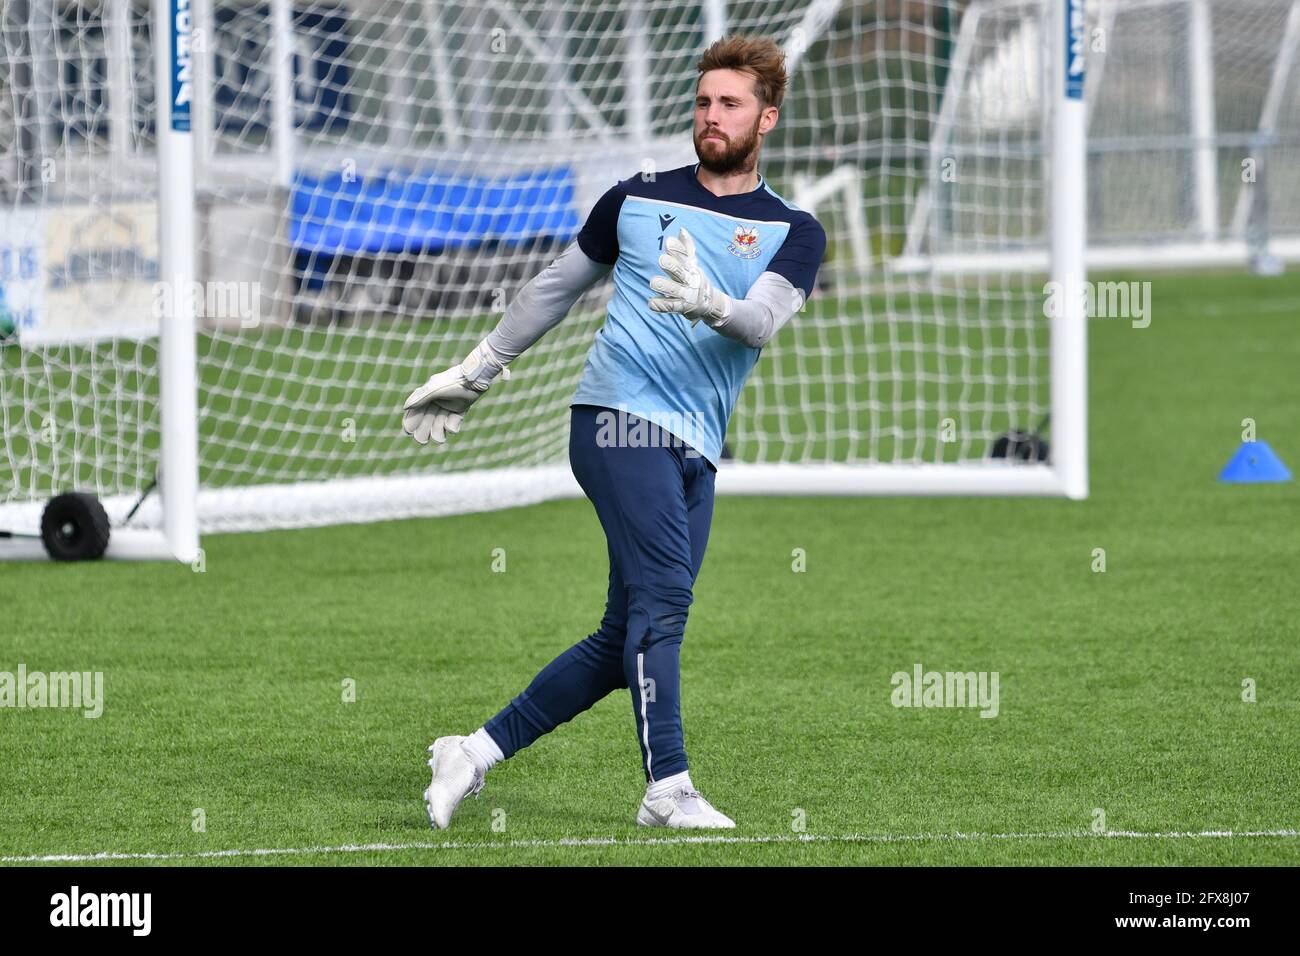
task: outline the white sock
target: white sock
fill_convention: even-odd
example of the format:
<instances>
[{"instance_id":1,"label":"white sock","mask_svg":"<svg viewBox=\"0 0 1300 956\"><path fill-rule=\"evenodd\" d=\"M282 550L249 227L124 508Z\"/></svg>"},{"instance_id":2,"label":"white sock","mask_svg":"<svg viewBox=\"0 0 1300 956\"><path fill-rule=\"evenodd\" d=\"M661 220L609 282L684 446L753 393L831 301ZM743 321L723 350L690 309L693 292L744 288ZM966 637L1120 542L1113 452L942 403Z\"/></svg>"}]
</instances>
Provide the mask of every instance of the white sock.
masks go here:
<instances>
[{"instance_id":1,"label":"white sock","mask_svg":"<svg viewBox=\"0 0 1300 956\"><path fill-rule=\"evenodd\" d=\"M648 784L646 795L647 800L656 800L666 796L675 790L683 786L689 789L694 789L689 776L689 771L684 771L655 782Z\"/></svg>"},{"instance_id":2,"label":"white sock","mask_svg":"<svg viewBox=\"0 0 1300 956\"><path fill-rule=\"evenodd\" d=\"M480 728L461 742L461 746L470 757L480 772L485 773L494 765L504 759L504 755L497 744L484 728Z\"/></svg>"}]
</instances>

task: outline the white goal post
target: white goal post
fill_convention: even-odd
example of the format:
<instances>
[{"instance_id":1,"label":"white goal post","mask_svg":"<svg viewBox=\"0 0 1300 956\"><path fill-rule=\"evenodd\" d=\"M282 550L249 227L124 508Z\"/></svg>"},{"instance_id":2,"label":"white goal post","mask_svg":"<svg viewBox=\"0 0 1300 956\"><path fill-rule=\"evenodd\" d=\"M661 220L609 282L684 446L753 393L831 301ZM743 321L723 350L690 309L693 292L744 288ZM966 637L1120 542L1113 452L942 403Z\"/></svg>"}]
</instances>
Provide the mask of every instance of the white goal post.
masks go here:
<instances>
[{"instance_id":1,"label":"white goal post","mask_svg":"<svg viewBox=\"0 0 1300 956\"><path fill-rule=\"evenodd\" d=\"M444 448L418 447L400 432L401 399L431 372L457 360L496 323L512 295L570 241L598 196L616 180L693 163L690 107L698 56L715 37L736 31L774 36L786 50L791 85L760 167L774 190L818 215L831 240L813 300L766 349L734 412L717 488L739 494L1088 495L1086 321L1081 293L1049 310L1049 287L1081 291L1086 275L1088 196L1085 0L664 0L5 0L0 69L0 414L0 533L0 557L34 555L44 502L66 490L96 494L113 523L109 557L196 559L202 533L383 520L512 506L580 494L567 466L567 407L610 289L599 285L511 370ZM945 269L928 243L909 248L909 235L937 233L969 249L1011 254L975 274ZM1012 44L1035 43L1034 68L993 87L977 67ZM941 217L933 211L948 158L967 192ZM1050 419L1050 453L1028 444ZM987 124L990 110L1017 123Z\"/></svg>"}]
</instances>

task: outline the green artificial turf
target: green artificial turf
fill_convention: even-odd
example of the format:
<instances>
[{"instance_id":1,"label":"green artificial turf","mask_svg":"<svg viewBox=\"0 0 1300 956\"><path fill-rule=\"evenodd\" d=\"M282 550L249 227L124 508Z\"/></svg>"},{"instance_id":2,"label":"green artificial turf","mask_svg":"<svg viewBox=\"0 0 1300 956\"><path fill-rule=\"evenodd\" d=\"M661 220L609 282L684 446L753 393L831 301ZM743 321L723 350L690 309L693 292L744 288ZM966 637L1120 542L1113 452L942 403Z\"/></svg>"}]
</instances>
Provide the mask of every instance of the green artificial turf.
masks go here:
<instances>
[{"instance_id":1,"label":"green artificial turf","mask_svg":"<svg viewBox=\"0 0 1300 956\"><path fill-rule=\"evenodd\" d=\"M11 565L1 568L0 670L104 672L104 715L0 708L0 858L103 852L181 854L164 862L315 864L1297 864L1300 836L1168 837L1115 833L1300 830L1300 487L1221 485L1214 477L1239 444L1244 417L1293 469L1300 468L1300 276L1278 279L1206 275L1157 279L1149 329L1112 319L1090 323L1091 496L1088 500L720 498L682 649L684 724L694 783L739 825L715 843L633 825L643 783L628 691L620 691L492 771L480 797L465 802L447 833L430 831L422 806L425 748L436 735L471 732L504 705L547 661L597 627L607 582L604 537L585 499L455 518L205 538L206 571L151 564ZM892 673L924 669L999 672L1000 713L892 707ZM335 848L375 843L404 849L203 858L191 854L260 848ZM1257 701L1242 701L1243 679L1256 681ZM805 550L806 572L792 572L793 549ZM493 572L493 549L505 549L506 572ZM343 702L343 680L355 680L356 702ZM1106 572L1092 571L1096 548L1105 549ZM1099 808L1110 836L1091 832Z\"/></svg>"}]
</instances>

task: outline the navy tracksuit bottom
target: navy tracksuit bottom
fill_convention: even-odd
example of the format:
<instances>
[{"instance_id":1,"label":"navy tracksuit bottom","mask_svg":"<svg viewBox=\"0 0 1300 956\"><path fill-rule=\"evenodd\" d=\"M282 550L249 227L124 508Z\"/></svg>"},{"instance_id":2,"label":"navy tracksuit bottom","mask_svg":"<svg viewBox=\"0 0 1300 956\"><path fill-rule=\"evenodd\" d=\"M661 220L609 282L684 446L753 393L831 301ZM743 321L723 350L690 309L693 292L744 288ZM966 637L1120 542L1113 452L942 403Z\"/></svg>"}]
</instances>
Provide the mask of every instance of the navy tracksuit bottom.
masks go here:
<instances>
[{"instance_id":1,"label":"navy tracksuit bottom","mask_svg":"<svg viewBox=\"0 0 1300 956\"><path fill-rule=\"evenodd\" d=\"M679 653L695 581L706 549L713 508L715 468L681 440L669 440L666 432L657 444L613 443L606 440L617 429L603 428L618 411L579 404L571 408L570 461L574 475L593 504L607 538L610 568L607 602L599 629L551 661L513 701L484 726L507 758L619 688L629 688L644 770L650 783L688 769L680 712ZM630 426L638 419L622 412Z\"/></svg>"}]
</instances>

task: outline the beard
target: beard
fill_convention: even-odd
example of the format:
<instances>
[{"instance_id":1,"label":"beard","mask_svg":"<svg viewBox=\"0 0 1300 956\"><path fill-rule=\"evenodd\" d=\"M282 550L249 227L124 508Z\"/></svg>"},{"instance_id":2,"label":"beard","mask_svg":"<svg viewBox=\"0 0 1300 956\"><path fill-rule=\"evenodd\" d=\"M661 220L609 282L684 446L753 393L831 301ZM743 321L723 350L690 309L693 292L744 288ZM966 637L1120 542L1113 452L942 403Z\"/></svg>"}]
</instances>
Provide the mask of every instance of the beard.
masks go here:
<instances>
[{"instance_id":1,"label":"beard","mask_svg":"<svg viewBox=\"0 0 1300 956\"><path fill-rule=\"evenodd\" d=\"M716 175L725 175L750 172L755 168L759 137L758 133L759 121L756 121L752 129L740 139L732 140L720 131L707 129L694 137L694 145L701 167ZM703 139L704 135L725 137L722 142L713 141L706 144Z\"/></svg>"}]
</instances>

